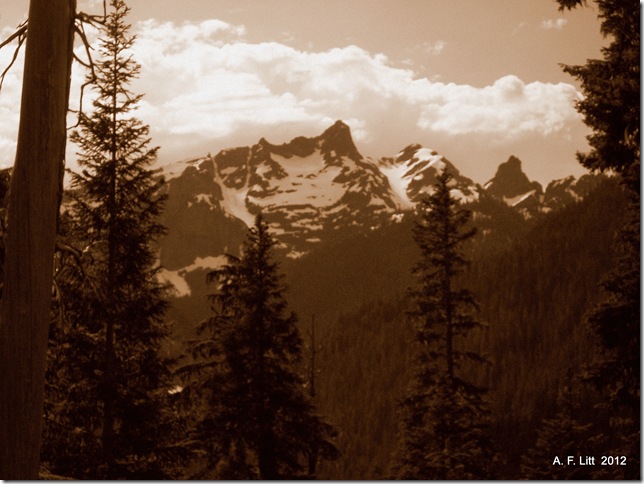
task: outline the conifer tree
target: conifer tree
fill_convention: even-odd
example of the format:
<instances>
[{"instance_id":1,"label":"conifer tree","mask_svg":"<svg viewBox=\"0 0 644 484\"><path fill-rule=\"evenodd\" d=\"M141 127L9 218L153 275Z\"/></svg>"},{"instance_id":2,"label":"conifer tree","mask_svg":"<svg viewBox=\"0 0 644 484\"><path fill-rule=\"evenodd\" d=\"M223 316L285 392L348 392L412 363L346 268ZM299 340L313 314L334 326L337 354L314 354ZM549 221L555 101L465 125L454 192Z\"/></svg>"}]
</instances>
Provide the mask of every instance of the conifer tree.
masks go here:
<instances>
[{"instance_id":1,"label":"conifer tree","mask_svg":"<svg viewBox=\"0 0 644 484\"><path fill-rule=\"evenodd\" d=\"M629 196L628 219L615 244L617 254L615 267L606 277L603 283L603 300L587 319L600 344L597 359L590 369L589 378L605 397L599 417L603 416L613 454L627 456L630 464L624 468L615 466L617 478L640 479L640 329L641 325L640 306L640 218L641 214L640 189L641 156L640 121L640 13L638 3L615 0L596 0L602 34L610 40L609 45L602 49L602 59L590 59L583 66L564 66L564 70L581 81L584 98L578 102L577 109L584 117L584 122L594 131L588 138L591 149L588 153L578 154L579 163L593 170L612 170L620 175ZM571 9L585 3L580 0L558 0L561 9Z\"/></svg>"},{"instance_id":2,"label":"conifer tree","mask_svg":"<svg viewBox=\"0 0 644 484\"><path fill-rule=\"evenodd\" d=\"M336 432L315 413L313 404L306 394L304 380L296 370L301 358L301 340L294 313L288 313L277 263L272 260L272 248L275 244L262 217L258 215L244 242L240 258L228 255L228 264L208 274L208 281L217 283L216 290L211 299L214 315L200 324L198 328L201 339L192 342L189 349L194 360L182 369L188 376L184 394L204 404L195 429L195 439L200 442L208 457L206 467L199 477L235 479L272 479L314 477L306 475L310 456L315 455L322 459L337 458L338 451L330 440Z\"/></svg>"},{"instance_id":3,"label":"conifer tree","mask_svg":"<svg viewBox=\"0 0 644 484\"><path fill-rule=\"evenodd\" d=\"M593 477L594 466L578 466L577 455L593 455L600 448L601 444L592 428L592 424L584 420L582 413L582 401L579 382L575 381L573 374L569 370L566 383L557 400L557 413L553 418L544 420L538 432L535 444L522 459L521 466L521 478L531 480L577 479L589 479ZM569 465L568 456L575 456L574 465Z\"/></svg>"},{"instance_id":4,"label":"conifer tree","mask_svg":"<svg viewBox=\"0 0 644 484\"><path fill-rule=\"evenodd\" d=\"M124 20L129 10L123 0L112 0L100 44L100 59L96 59L94 87L97 95L90 115L81 114L78 129L72 133L71 140L78 145L80 173L72 173L73 200L69 210L69 238L79 247L78 264L68 267L62 281L66 326L52 328L48 385L46 442L42 458L55 474L81 478L167 478L163 468L164 442L173 425L166 408L170 383L170 362L161 356L161 346L169 331L163 317L167 306L166 288L157 281L158 267L154 243L166 230L157 220L163 206L162 179L149 166L155 159L158 148L149 148L149 128L132 115L141 97L128 91L128 85L140 70L129 50L134 41Z\"/></svg>"},{"instance_id":5,"label":"conifer tree","mask_svg":"<svg viewBox=\"0 0 644 484\"><path fill-rule=\"evenodd\" d=\"M592 170L613 170L622 176L626 185L636 193L640 190L640 21L640 7L637 3L618 0L595 0L601 24L601 33L610 40L609 46L602 48L602 59L589 59L586 64L577 66L564 65L564 71L578 79L582 84L583 98L577 102L577 110L583 115L585 124L594 131L588 138L591 149L586 153L577 153L579 163ZM586 4L586 0L557 0L561 10L570 9Z\"/></svg>"},{"instance_id":6,"label":"conifer tree","mask_svg":"<svg viewBox=\"0 0 644 484\"><path fill-rule=\"evenodd\" d=\"M468 349L467 336L474 330L482 326L473 316L476 306L472 292L457 286L457 277L464 269L467 263L463 256L463 244L475 234L474 229L468 228L471 213L458 207L459 202L450 195L451 174L444 170L439 176L432 195L421 201L420 218L415 227L414 238L421 251L421 258L414 270L419 286L411 292L412 307L408 315L415 328L417 351L411 387L401 404L403 417L399 446L395 467L397 477L403 479L489 479L492 456L486 433L489 417L486 401L486 390L465 378L464 367L473 364L483 364L485 360L479 353Z\"/></svg>"}]
</instances>

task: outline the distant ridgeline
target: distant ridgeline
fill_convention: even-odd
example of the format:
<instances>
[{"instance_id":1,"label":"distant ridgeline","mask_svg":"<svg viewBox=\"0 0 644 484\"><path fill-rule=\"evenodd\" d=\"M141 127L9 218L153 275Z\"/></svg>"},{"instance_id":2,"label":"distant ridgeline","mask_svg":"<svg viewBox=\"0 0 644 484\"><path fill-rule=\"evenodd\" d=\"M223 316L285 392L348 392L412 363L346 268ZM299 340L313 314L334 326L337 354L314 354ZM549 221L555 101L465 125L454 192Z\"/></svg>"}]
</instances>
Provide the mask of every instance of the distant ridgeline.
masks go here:
<instances>
[{"instance_id":1,"label":"distant ridgeline","mask_svg":"<svg viewBox=\"0 0 644 484\"><path fill-rule=\"evenodd\" d=\"M187 281L195 270L215 268L221 261L220 256L226 252L236 253L247 229L258 212L262 212L279 244L277 250L292 260L308 254L322 243L334 241L356 232L368 233L398 222L411 213L419 200L430 191L440 170L446 167L454 176L452 194L464 201L474 213L485 235L493 236L494 218L503 219L518 214L524 219L533 219L585 197L603 177L595 175L585 175L578 179L570 177L550 183L544 191L539 182L530 182L521 169L521 161L513 156L500 165L495 176L482 186L463 175L453 163L433 150L414 144L407 146L394 157L375 159L362 157L354 144L349 127L340 120L314 138L298 137L283 145L274 145L262 138L256 145L222 150L217 154L175 163L165 168L169 198L163 217L169 232L162 242L160 255L167 279L175 285L178 296L187 295L192 289Z\"/></svg>"}]
</instances>

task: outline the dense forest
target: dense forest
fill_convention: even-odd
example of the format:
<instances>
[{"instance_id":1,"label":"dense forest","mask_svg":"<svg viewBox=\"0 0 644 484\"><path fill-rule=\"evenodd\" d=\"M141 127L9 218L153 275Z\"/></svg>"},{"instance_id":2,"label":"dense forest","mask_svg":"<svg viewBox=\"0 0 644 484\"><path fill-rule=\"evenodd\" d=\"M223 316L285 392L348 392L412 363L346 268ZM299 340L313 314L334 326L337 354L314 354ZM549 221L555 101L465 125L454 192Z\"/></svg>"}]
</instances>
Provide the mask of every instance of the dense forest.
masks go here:
<instances>
[{"instance_id":1,"label":"dense forest","mask_svg":"<svg viewBox=\"0 0 644 484\"><path fill-rule=\"evenodd\" d=\"M125 0L110 0L105 16L77 17L76 32L86 42L82 21L101 29L100 47L92 60L85 87L95 90L91 110L80 112L69 137L78 149L80 170L68 173L72 184L63 198L61 131L51 129L54 170L43 174L51 191L37 193L40 204L53 196L64 208L41 223L47 239L24 243L31 221L22 212L36 189L25 184L24 154L18 157L14 169L0 175L2 300L0 332L1 378L0 429L5 437L0 454L0 477L70 479L634 479L640 478L640 364L639 111L639 21L616 2L598 2L604 30L612 38L603 59L563 69L580 80L586 96L576 106L592 131L589 153L578 153L580 163L592 171L609 172L587 196L556 210L527 217L481 191L478 201L463 204L450 190L451 172L443 167L430 193L412 210L382 226L346 231L300 258L284 258L262 213L218 269L192 272L202 290L189 300L173 299L170 287L159 279L158 243L168 231L159 221L167 198L161 173L153 168L159 147L151 146L150 127L133 115L142 97L129 89L140 68L128 51L133 43ZM66 21L58 59L63 79L72 63L73 15ZM567 466L567 457L612 456L610 465ZM57 91L55 126L60 125L69 91L64 85ZM43 263L32 281L32 249ZM49 10L34 1L30 22ZM558 0L562 10L578 7L582 0ZM35 289L24 299L22 286Z\"/></svg>"},{"instance_id":2,"label":"dense forest","mask_svg":"<svg viewBox=\"0 0 644 484\"><path fill-rule=\"evenodd\" d=\"M491 364L488 369L474 375L489 384L493 427L500 453L505 458L499 470L499 477L519 478L520 457L534 442L540 422L556 413L557 392L567 383L569 371L578 371L594 356L595 348L590 329L583 322L585 315L598 300L597 285L613 264L612 252L608 250L624 217L625 196L617 181L608 179L586 200L527 224L526 232L503 247L478 238L469 249L473 261L461 280L474 292L480 307L479 318L490 326L481 337L480 348L485 349ZM379 479L387 477L396 442L398 416L397 403L404 393L411 366L413 331L405 317L408 306L405 295L412 282L410 270L418 253L410 242L403 263L404 248L396 235L406 230L411 241L411 220L391 229L391 237L383 234L376 245L360 236L346 242L346 251L336 245L330 246L328 256L335 263L316 273L315 279L332 280L334 270L342 271L357 291L372 292L373 300L346 304L343 313L336 316L337 305L329 305L335 300L337 288L321 283L312 289L317 307L316 322L319 360L318 395L320 407L341 430L338 444L348 457L324 465L325 478ZM379 266L384 273L397 276L366 280L357 275L374 258L381 258L393 253L398 254L390 266ZM304 316L310 301L292 303ZM293 299L299 294L297 281L293 275L290 292ZM302 277L313 269L303 261ZM304 319L303 328L308 328L311 319ZM588 410L595 402L587 400Z\"/></svg>"}]
</instances>

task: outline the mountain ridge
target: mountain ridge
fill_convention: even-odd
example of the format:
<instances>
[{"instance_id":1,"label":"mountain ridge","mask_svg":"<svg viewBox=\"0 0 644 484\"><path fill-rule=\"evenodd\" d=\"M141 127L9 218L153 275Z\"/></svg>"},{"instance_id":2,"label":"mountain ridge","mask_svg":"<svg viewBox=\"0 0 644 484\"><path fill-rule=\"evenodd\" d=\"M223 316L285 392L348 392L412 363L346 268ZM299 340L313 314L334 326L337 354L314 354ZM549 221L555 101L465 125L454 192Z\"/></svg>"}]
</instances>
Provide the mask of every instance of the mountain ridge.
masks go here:
<instances>
[{"instance_id":1,"label":"mountain ridge","mask_svg":"<svg viewBox=\"0 0 644 484\"><path fill-rule=\"evenodd\" d=\"M439 153L416 143L408 145L395 155L376 159L362 156L355 145L349 126L339 119L318 136L308 138L300 136L282 144L272 144L263 137L252 146L230 148L198 158L182 161L166 169L168 202L163 221L169 229L169 235L161 242L160 259L169 276L177 276L195 267L211 268L218 256L226 252L236 253L249 227L258 213L263 214L277 242L277 250L288 258L302 257L324 240L330 239L345 231L372 231L387 224L396 223L407 213L412 212L419 200L432 191L437 176L444 167L453 175L452 194L483 217L494 218L492 205L480 203L482 195L496 199L527 218L556 209L584 196L593 184L593 176L589 175L576 180L570 177L550 183L545 192L539 183L530 181L521 168L521 160L513 156L499 166L496 176L482 186L459 172L456 165Z\"/></svg>"}]
</instances>

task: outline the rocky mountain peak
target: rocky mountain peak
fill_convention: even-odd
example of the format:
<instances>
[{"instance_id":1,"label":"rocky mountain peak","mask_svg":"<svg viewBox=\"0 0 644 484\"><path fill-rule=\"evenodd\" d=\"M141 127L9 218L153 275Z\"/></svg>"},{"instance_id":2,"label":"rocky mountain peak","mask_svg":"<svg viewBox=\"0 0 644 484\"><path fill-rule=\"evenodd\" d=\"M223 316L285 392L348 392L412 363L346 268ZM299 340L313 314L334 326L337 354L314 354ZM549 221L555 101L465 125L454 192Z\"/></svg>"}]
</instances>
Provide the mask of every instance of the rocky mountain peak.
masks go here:
<instances>
[{"instance_id":1,"label":"rocky mountain peak","mask_svg":"<svg viewBox=\"0 0 644 484\"><path fill-rule=\"evenodd\" d=\"M520 196L532 191L536 194L540 194L544 191L537 181L531 182L522 170L522 163L520 159L512 155L505 163L500 164L494 177L485 184L485 189L491 194L499 198L510 199Z\"/></svg>"},{"instance_id":2,"label":"rocky mountain peak","mask_svg":"<svg viewBox=\"0 0 644 484\"><path fill-rule=\"evenodd\" d=\"M347 157L355 161L362 159L362 155L358 151L353 141L351 133L350 127L340 120L339 120L323 132L319 138L321 153L327 158Z\"/></svg>"},{"instance_id":3,"label":"rocky mountain peak","mask_svg":"<svg viewBox=\"0 0 644 484\"><path fill-rule=\"evenodd\" d=\"M422 148L422 145L418 144L410 144L401 151L396 158L394 162L401 162L410 160L416 154L418 150Z\"/></svg>"}]
</instances>

